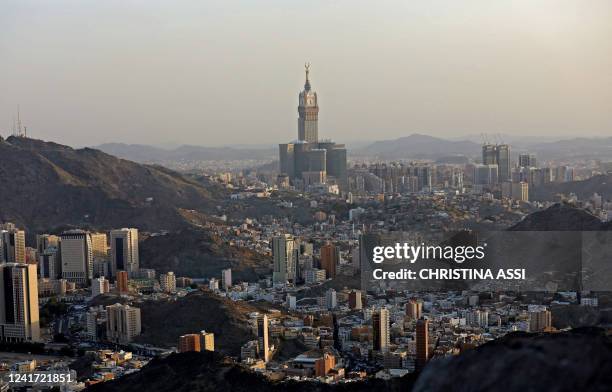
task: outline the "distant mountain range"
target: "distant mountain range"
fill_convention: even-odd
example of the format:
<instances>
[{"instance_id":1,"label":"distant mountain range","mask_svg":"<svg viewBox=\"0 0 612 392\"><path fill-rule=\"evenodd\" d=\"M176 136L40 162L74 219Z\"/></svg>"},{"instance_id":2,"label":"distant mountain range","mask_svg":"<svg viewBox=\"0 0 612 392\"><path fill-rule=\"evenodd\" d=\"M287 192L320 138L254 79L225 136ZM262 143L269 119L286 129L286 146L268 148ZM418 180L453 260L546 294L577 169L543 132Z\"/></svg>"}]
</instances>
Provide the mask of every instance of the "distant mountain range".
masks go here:
<instances>
[{"instance_id":1,"label":"distant mountain range","mask_svg":"<svg viewBox=\"0 0 612 392\"><path fill-rule=\"evenodd\" d=\"M20 137L10 137L6 140L0 139L0 220L13 222L31 232L42 232L56 228L77 227L106 229L131 226L150 231L179 229L187 225L179 209L196 209L204 212L209 211L216 205L216 201L224 191L212 184L196 182L173 171L159 166L144 165L121 159L91 148L75 149L55 143Z\"/></svg>"},{"instance_id":2,"label":"distant mountain range","mask_svg":"<svg viewBox=\"0 0 612 392\"><path fill-rule=\"evenodd\" d=\"M605 175L597 175L585 180L560 183L550 183L542 186L534 187L534 190L530 189L530 199L535 200L552 200L556 194L561 194L569 195L571 193L576 194L582 200L588 199L596 193L602 196L604 200L612 200L612 174Z\"/></svg>"},{"instance_id":3,"label":"distant mountain range","mask_svg":"<svg viewBox=\"0 0 612 392\"><path fill-rule=\"evenodd\" d=\"M440 160L444 162L464 162L465 158L480 159L482 142L473 135L467 136L463 139L448 139L415 133L408 136L395 139L383 140L369 143L365 142L348 143L350 157L377 157L381 159L425 159ZM278 160L278 149L274 146L267 147L263 146L251 147L247 145L220 147L211 147L184 145L173 149L169 149L139 144L108 143L92 147L115 156L142 163L160 163L172 161L261 160ZM524 137L506 135L498 140L511 144L514 160L519 152L528 152L537 154L539 159L548 159L562 157L612 159L612 138L579 138L551 141L552 137Z\"/></svg>"},{"instance_id":4,"label":"distant mountain range","mask_svg":"<svg viewBox=\"0 0 612 392\"><path fill-rule=\"evenodd\" d=\"M448 159L453 157L462 156L480 158L482 143L478 143L472 140L456 140L444 139L421 134L413 134L406 137L390 140L377 141L361 149L350 152L354 155L372 156L384 159ZM526 138L522 141L514 140L517 142L505 141L511 145L514 156L519 152L526 152L535 153L539 159L548 159L564 157L569 158L612 159L612 137L607 138L578 138L549 142L544 142L537 138Z\"/></svg>"},{"instance_id":5,"label":"distant mountain range","mask_svg":"<svg viewBox=\"0 0 612 392\"><path fill-rule=\"evenodd\" d=\"M277 159L278 152L277 148L259 148L209 147L185 145L172 149L166 149L145 145L137 144L109 143L93 147L107 153L121 158L143 163L157 163L167 161L200 161L223 160L270 160Z\"/></svg>"},{"instance_id":6,"label":"distant mountain range","mask_svg":"<svg viewBox=\"0 0 612 392\"><path fill-rule=\"evenodd\" d=\"M436 159L444 157L461 156L479 156L481 149L481 145L471 141L455 141L443 139L421 134L411 134L413 135L392 140L377 141L360 150L351 152L354 155L375 156L384 159L400 159L404 158L419 159Z\"/></svg>"}]
</instances>

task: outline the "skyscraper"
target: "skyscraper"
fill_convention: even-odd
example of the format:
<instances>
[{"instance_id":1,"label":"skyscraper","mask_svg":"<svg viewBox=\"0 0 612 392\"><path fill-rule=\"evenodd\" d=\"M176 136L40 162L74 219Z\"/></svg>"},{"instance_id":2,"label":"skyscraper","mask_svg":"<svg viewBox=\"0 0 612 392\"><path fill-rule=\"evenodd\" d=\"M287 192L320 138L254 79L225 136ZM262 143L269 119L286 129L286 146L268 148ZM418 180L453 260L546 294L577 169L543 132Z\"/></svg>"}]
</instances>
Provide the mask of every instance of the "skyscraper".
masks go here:
<instances>
[{"instance_id":1,"label":"skyscraper","mask_svg":"<svg viewBox=\"0 0 612 392\"><path fill-rule=\"evenodd\" d=\"M497 149L497 163L499 172L498 177L498 182L511 181L511 173L510 150L510 146L506 144L496 145Z\"/></svg>"},{"instance_id":2,"label":"skyscraper","mask_svg":"<svg viewBox=\"0 0 612 392\"><path fill-rule=\"evenodd\" d=\"M373 351L387 352L390 341L389 311L385 307L380 309L372 314L373 340Z\"/></svg>"},{"instance_id":3,"label":"skyscraper","mask_svg":"<svg viewBox=\"0 0 612 392\"><path fill-rule=\"evenodd\" d=\"M482 145L482 165L498 165L498 177L496 183L499 182L509 181L511 178L510 147L510 146L506 144L487 144Z\"/></svg>"},{"instance_id":4,"label":"skyscraper","mask_svg":"<svg viewBox=\"0 0 612 392\"><path fill-rule=\"evenodd\" d=\"M297 260L299 250L296 247L296 242L294 237L289 234L285 234L273 238L273 245L272 249L273 255L273 283L286 283L289 281L295 281L296 276Z\"/></svg>"},{"instance_id":5,"label":"skyscraper","mask_svg":"<svg viewBox=\"0 0 612 392\"><path fill-rule=\"evenodd\" d=\"M111 242L111 265L113 276L120 270L127 271L130 276L137 271L138 273L139 265L138 234L138 230L134 228L123 228L116 230L112 230L110 234Z\"/></svg>"},{"instance_id":6,"label":"skyscraper","mask_svg":"<svg viewBox=\"0 0 612 392\"><path fill-rule=\"evenodd\" d=\"M416 330L416 370L419 371L423 369L425 365L429 358L429 341L428 320L422 318L417 321Z\"/></svg>"},{"instance_id":7,"label":"skyscraper","mask_svg":"<svg viewBox=\"0 0 612 392\"><path fill-rule=\"evenodd\" d=\"M298 99L299 103L298 110L298 140L313 143L318 143L318 113L319 111L317 93L311 90L310 79L309 81L310 64L306 64L305 66L306 82L305 80L304 90L300 92Z\"/></svg>"},{"instance_id":8,"label":"skyscraper","mask_svg":"<svg viewBox=\"0 0 612 392\"><path fill-rule=\"evenodd\" d=\"M61 234L60 248L62 273L62 278L74 283L85 284L89 282L93 277L93 251L90 233L82 230L72 230Z\"/></svg>"},{"instance_id":9,"label":"skyscraper","mask_svg":"<svg viewBox=\"0 0 612 392\"><path fill-rule=\"evenodd\" d=\"M291 143L279 144L280 175L289 177L290 181L294 186L304 189L309 187L333 182L341 189L346 189L348 185L347 177L346 152L345 146L328 140L319 141L318 130L318 114L319 110L317 94L311 88L309 76L310 66L306 64L306 81L303 89L298 95L298 140Z\"/></svg>"},{"instance_id":10,"label":"skyscraper","mask_svg":"<svg viewBox=\"0 0 612 392\"><path fill-rule=\"evenodd\" d=\"M6 224L4 230L0 230L0 262L15 263L26 263L25 235L24 231L18 229L11 224Z\"/></svg>"},{"instance_id":11,"label":"skyscraper","mask_svg":"<svg viewBox=\"0 0 612 392\"><path fill-rule=\"evenodd\" d=\"M37 250L40 256L44 253L47 248L52 247L59 248L59 244L60 238L55 235L46 234L36 235L36 240Z\"/></svg>"},{"instance_id":12,"label":"skyscraper","mask_svg":"<svg viewBox=\"0 0 612 392\"><path fill-rule=\"evenodd\" d=\"M56 279L61 277L61 267L59 249L54 246L45 247L43 252L39 254L39 264L40 276L43 278Z\"/></svg>"},{"instance_id":13,"label":"skyscraper","mask_svg":"<svg viewBox=\"0 0 612 392\"><path fill-rule=\"evenodd\" d=\"M258 316L257 321L257 329L258 347L259 357L265 362L269 362L269 343L268 322L268 318L266 314Z\"/></svg>"},{"instance_id":14,"label":"skyscraper","mask_svg":"<svg viewBox=\"0 0 612 392\"><path fill-rule=\"evenodd\" d=\"M40 333L37 277L36 264L6 263L0 265L0 339L13 342L30 341L36 342L40 340Z\"/></svg>"},{"instance_id":15,"label":"skyscraper","mask_svg":"<svg viewBox=\"0 0 612 392\"><path fill-rule=\"evenodd\" d=\"M110 342L122 344L129 343L133 338L141 333L141 316L140 309L126 305L118 304L106 306L107 334L107 338Z\"/></svg>"},{"instance_id":16,"label":"skyscraper","mask_svg":"<svg viewBox=\"0 0 612 392\"><path fill-rule=\"evenodd\" d=\"M339 262L339 250L334 244L328 243L321 247L320 256L320 260L321 268L325 270L327 274L327 278L334 279L336 275L337 266Z\"/></svg>"},{"instance_id":17,"label":"skyscraper","mask_svg":"<svg viewBox=\"0 0 612 392\"><path fill-rule=\"evenodd\" d=\"M518 166L522 168L524 168L537 167L537 160L535 155L533 154L519 154L518 161Z\"/></svg>"}]
</instances>

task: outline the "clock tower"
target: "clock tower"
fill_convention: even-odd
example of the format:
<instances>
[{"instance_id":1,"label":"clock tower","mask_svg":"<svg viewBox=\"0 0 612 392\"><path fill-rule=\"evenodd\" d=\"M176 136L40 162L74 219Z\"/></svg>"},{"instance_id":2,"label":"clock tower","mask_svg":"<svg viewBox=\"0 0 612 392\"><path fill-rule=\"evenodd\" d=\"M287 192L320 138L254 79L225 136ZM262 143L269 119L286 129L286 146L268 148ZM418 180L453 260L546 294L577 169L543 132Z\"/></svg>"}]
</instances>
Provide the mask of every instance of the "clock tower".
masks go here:
<instances>
[{"instance_id":1,"label":"clock tower","mask_svg":"<svg viewBox=\"0 0 612 392\"><path fill-rule=\"evenodd\" d=\"M312 91L309 78L310 63L306 63L305 68L306 82L305 80L304 90L300 92L299 97L298 116L298 140L313 143L318 143L318 114L319 110L317 96L316 92Z\"/></svg>"}]
</instances>

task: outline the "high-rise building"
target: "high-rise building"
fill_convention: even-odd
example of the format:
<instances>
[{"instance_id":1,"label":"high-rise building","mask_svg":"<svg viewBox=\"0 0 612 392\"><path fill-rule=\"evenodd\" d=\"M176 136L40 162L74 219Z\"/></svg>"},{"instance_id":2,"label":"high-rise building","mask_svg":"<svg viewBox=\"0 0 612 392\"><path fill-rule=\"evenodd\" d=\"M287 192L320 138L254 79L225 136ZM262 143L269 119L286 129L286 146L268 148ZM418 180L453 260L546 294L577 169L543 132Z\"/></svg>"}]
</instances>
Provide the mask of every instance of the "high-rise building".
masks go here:
<instances>
[{"instance_id":1,"label":"high-rise building","mask_svg":"<svg viewBox=\"0 0 612 392\"><path fill-rule=\"evenodd\" d=\"M355 310L361 310L362 308L362 300L361 291L359 290L352 290L349 294L348 302L349 304L349 308Z\"/></svg>"},{"instance_id":2,"label":"high-rise building","mask_svg":"<svg viewBox=\"0 0 612 392\"><path fill-rule=\"evenodd\" d=\"M101 278L96 278L92 280L91 290L92 292L92 297L95 297L109 292L109 281L103 277L99 277Z\"/></svg>"},{"instance_id":3,"label":"high-rise building","mask_svg":"<svg viewBox=\"0 0 612 392\"><path fill-rule=\"evenodd\" d=\"M345 146L331 141L319 141L318 132L318 96L311 88L309 77L309 64L306 69L306 81L303 90L299 93L298 102L298 141L291 143L279 144L279 152L280 174L287 176L294 185L298 185L305 189L309 186L327 183L336 183L340 189L345 190L348 186L346 158L347 154Z\"/></svg>"},{"instance_id":4,"label":"high-rise building","mask_svg":"<svg viewBox=\"0 0 612 392\"><path fill-rule=\"evenodd\" d=\"M412 320L417 320L421 318L422 316L422 307L423 303L415 298L411 298L406 304L406 315Z\"/></svg>"},{"instance_id":5,"label":"high-rise building","mask_svg":"<svg viewBox=\"0 0 612 392\"><path fill-rule=\"evenodd\" d=\"M87 284L93 277L93 251L90 233L82 230L72 230L61 234L60 246L61 262L62 277L68 281L80 284Z\"/></svg>"},{"instance_id":6,"label":"high-rise building","mask_svg":"<svg viewBox=\"0 0 612 392\"><path fill-rule=\"evenodd\" d=\"M321 268L325 270L327 274L327 278L332 279L336 277L336 272L339 261L339 249L334 244L328 243L321 247L320 254L320 260Z\"/></svg>"},{"instance_id":7,"label":"high-rise building","mask_svg":"<svg viewBox=\"0 0 612 392\"><path fill-rule=\"evenodd\" d=\"M417 320L416 329L416 367L417 371L422 370L429 359L429 321L422 318Z\"/></svg>"},{"instance_id":8,"label":"high-rise building","mask_svg":"<svg viewBox=\"0 0 612 392\"><path fill-rule=\"evenodd\" d=\"M55 279L61 277L61 266L59 250L56 246L49 246L44 248L43 252L39 254L39 263L40 277L44 278Z\"/></svg>"},{"instance_id":9,"label":"high-rise building","mask_svg":"<svg viewBox=\"0 0 612 392\"><path fill-rule=\"evenodd\" d=\"M511 197L513 200L522 201L526 202L529 201L529 186L527 182L515 182L517 183L512 183L511 188Z\"/></svg>"},{"instance_id":10,"label":"high-rise building","mask_svg":"<svg viewBox=\"0 0 612 392\"><path fill-rule=\"evenodd\" d=\"M47 248L53 247L59 250L59 243L60 239L59 236L47 234L36 235L36 242L38 254L41 255L44 253Z\"/></svg>"},{"instance_id":11,"label":"high-rise building","mask_svg":"<svg viewBox=\"0 0 612 392\"><path fill-rule=\"evenodd\" d=\"M13 263L26 263L25 232L16 228L11 224L4 224L5 229L0 230L0 262Z\"/></svg>"},{"instance_id":12,"label":"high-rise building","mask_svg":"<svg viewBox=\"0 0 612 392\"><path fill-rule=\"evenodd\" d=\"M258 316L257 321L257 327L258 349L259 356L264 362L268 362L270 358L269 345L268 318L266 314Z\"/></svg>"},{"instance_id":13,"label":"high-rise building","mask_svg":"<svg viewBox=\"0 0 612 392\"><path fill-rule=\"evenodd\" d=\"M115 284L116 290L121 294L130 292L129 291L128 279L128 275L127 271L117 271L117 273L115 279Z\"/></svg>"},{"instance_id":14,"label":"high-rise building","mask_svg":"<svg viewBox=\"0 0 612 392\"><path fill-rule=\"evenodd\" d=\"M38 297L37 269L35 264L13 263L5 263L0 265L0 339L13 342L30 341L36 342L40 341L40 331Z\"/></svg>"},{"instance_id":15,"label":"high-rise building","mask_svg":"<svg viewBox=\"0 0 612 392\"><path fill-rule=\"evenodd\" d=\"M524 168L537 167L537 160L535 155L533 154L519 154L518 161L518 165L520 168Z\"/></svg>"},{"instance_id":16,"label":"high-rise building","mask_svg":"<svg viewBox=\"0 0 612 392\"><path fill-rule=\"evenodd\" d=\"M325 377L330 371L332 369L336 366L336 359L334 355L325 351L322 356L314 361L314 366L315 372L314 377Z\"/></svg>"},{"instance_id":17,"label":"high-rise building","mask_svg":"<svg viewBox=\"0 0 612 392\"><path fill-rule=\"evenodd\" d=\"M545 309L530 311L529 314L529 332L541 332L551 328L552 324L552 319L550 310Z\"/></svg>"},{"instance_id":18,"label":"high-rise building","mask_svg":"<svg viewBox=\"0 0 612 392\"><path fill-rule=\"evenodd\" d=\"M231 288L232 284L232 273L231 269L227 268L229 269L223 269L221 273L221 280L222 288L227 291Z\"/></svg>"},{"instance_id":19,"label":"high-rise building","mask_svg":"<svg viewBox=\"0 0 612 392\"><path fill-rule=\"evenodd\" d=\"M133 338L141 333L141 316L140 309L126 305L118 304L106 306L107 334L107 339L111 342L121 344L129 343Z\"/></svg>"},{"instance_id":20,"label":"high-rise building","mask_svg":"<svg viewBox=\"0 0 612 392\"><path fill-rule=\"evenodd\" d=\"M215 351L214 337L214 333L210 332L205 332L207 331L203 330L200 332L201 342L201 346L202 350L207 351Z\"/></svg>"},{"instance_id":21,"label":"high-rise building","mask_svg":"<svg viewBox=\"0 0 612 392\"><path fill-rule=\"evenodd\" d=\"M172 293L176 292L176 277L174 273L170 271L165 274L161 274L160 277L160 287L162 291L168 293Z\"/></svg>"},{"instance_id":22,"label":"high-rise building","mask_svg":"<svg viewBox=\"0 0 612 392\"><path fill-rule=\"evenodd\" d=\"M390 343L390 336L389 313L388 309L382 308L372 314L373 340L373 350L375 351L386 352Z\"/></svg>"},{"instance_id":23,"label":"high-rise building","mask_svg":"<svg viewBox=\"0 0 612 392\"><path fill-rule=\"evenodd\" d=\"M485 164L487 165L476 164L474 167L473 182L477 185L493 185L499 183L499 171L498 165L494 164Z\"/></svg>"},{"instance_id":24,"label":"high-rise building","mask_svg":"<svg viewBox=\"0 0 612 392\"><path fill-rule=\"evenodd\" d=\"M179 337L178 350L179 353L190 352L201 352L201 339L199 334L187 334Z\"/></svg>"},{"instance_id":25,"label":"high-rise building","mask_svg":"<svg viewBox=\"0 0 612 392\"><path fill-rule=\"evenodd\" d=\"M92 250L94 259L108 259L108 248L107 237L106 233L91 233L92 243Z\"/></svg>"},{"instance_id":26,"label":"high-rise building","mask_svg":"<svg viewBox=\"0 0 612 392\"><path fill-rule=\"evenodd\" d=\"M299 249L296 245L296 240L291 234L285 234L273 238L273 245L272 249L273 257L273 283L286 283L290 281L294 282L296 277L297 267L297 261Z\"/></svg>"},{"instance_id":27,"label":"high-rise building","mask_svg":"<svg viewBox=\"0 0 612 392\"><path fill-rule=\"evenodd\" d=\"M484 144L482 147L482 165L498 165L498 177L497 182L509 181L511 177L510 146L506 144Z\"/></svg>"},{"instance_id":28,"label":"high-rise building","mask_svg":"<svg viewBox=\"0 0 612 392\"><path fill-rule=\"evenodd\" d=\"M498 175L498 182L502 182L511 180L511 171L510 150L510 146L506 144L501 144L496 146L497 148L497 163L499 172Z\"/></svg>"},{"instance_id":29,"label":"high-rise building","mask_svg":"<svg viewBox=\"0 0 612 392\"><path fill-rule=\"evenodd\" d=\"M326 291L326 297L325 295L326 302L326 306L328 310L332 310L336 308L337 306L337 295L336 291L332 288L331 288Z\"/></svg>"},{"instance_id":30,"label":"high-rise building","mask_svg":"<svg viewBox=\"0 0 612 392\"><path fill-rule=\"evenodd\" d=\"M117 271L122 270L127 271L130 276L134 273L138 272L139 266L138 232L138 230L134 228L123 228L116 230L112 230L110 234L111 242L111 265L113 276Z\"/></svg>"},{"instance_id":31,"label":"high-rise building","mask_svg":"<svg viewBox=\"0 0 612 392\"><path fill-rule=\"evenodd\" d=\"M497 152L496 145L485 143L482 147L482 164L485 165L492 165L497 164Z\"/></svg>"},{"instance_id":32,"label":"high-rise building","mask_svg":"<svg viewBox=\"0 0 612 392\"><path fill-rule=\"evenodd\" d=\"M298 109L298 140L313 143L318 142L318 113L319 111L317 93L312 91L309 78L310 64L305 65L306 79L303 92L302 90L298 97L299 104Z\"/></svg>"}]
</instances>

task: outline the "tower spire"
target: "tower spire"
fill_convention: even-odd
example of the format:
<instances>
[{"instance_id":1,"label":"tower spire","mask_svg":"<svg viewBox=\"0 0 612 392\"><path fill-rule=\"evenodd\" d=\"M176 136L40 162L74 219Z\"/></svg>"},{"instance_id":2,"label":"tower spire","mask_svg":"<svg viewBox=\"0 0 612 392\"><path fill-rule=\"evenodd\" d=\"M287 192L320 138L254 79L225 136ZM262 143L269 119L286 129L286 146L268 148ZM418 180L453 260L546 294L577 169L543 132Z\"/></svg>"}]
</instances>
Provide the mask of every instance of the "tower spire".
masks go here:
<instances>
[{"instance_id":1,"label":"tower spire","mask_svg":"<svg viewBox=\"0 0 612 392\"><path fill-rule=\"evenodd\" d=\"M311 66L309 62L306 62L305 65L305 85L304 87L305 91L310 91L311 89L309 78L309 74L310 66Z\"/></svg>"}]
</instances>

